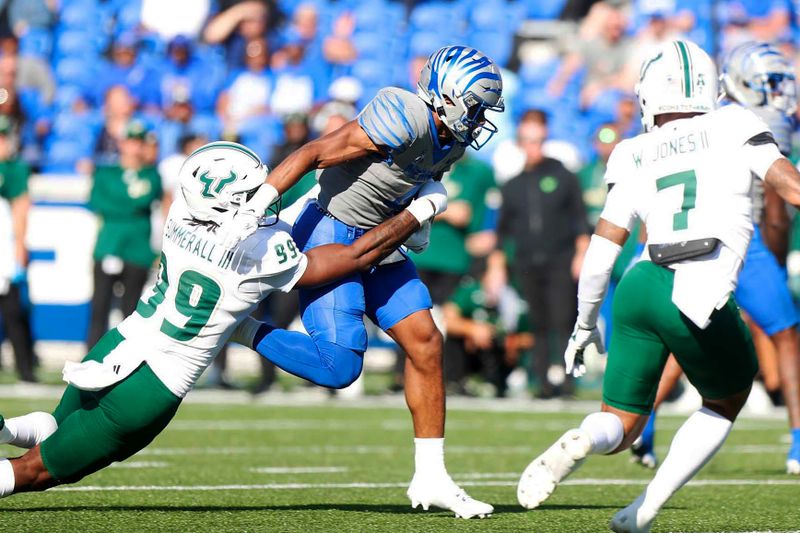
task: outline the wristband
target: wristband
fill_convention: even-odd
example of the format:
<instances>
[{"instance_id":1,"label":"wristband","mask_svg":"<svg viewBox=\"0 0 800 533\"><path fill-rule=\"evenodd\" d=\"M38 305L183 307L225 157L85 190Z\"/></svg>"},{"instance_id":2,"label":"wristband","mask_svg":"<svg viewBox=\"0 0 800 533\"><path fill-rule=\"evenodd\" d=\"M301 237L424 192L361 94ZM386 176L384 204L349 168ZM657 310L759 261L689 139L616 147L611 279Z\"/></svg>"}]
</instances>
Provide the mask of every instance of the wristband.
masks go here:
<instances>
[{"instance_id":1,"label":"wristband","mask_svg":"<svg viewBox=\"0 0 800 533\"><path fill-rule=\"evenodd\" d=\"M432 201L423 197L412 201L406 209L408 211L417 219L420 225L421 225L435 216L436 212L436 208Z\"/></svg>"}]
</instances>

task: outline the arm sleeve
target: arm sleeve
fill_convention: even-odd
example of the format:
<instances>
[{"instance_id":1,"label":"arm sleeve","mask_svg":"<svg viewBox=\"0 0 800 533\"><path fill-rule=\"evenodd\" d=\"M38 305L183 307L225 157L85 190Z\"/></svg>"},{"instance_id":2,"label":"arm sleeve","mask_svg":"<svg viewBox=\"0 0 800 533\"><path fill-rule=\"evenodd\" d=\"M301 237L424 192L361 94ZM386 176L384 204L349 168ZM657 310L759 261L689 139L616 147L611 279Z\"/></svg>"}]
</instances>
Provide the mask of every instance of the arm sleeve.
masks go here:
<instances>
[{"instance_id":1,"label":"arm sleeve","mask_svg":"<svg viewBox=\"0 0 800 533\"><path fill-rule=\"evenodd\" d=\"M622 247L598 235L593 235L586 253L578 284L578 314L577 321L580 326L587 329L595 328L602 301L606 294L611 272Z\"/></svg>"},{"instance_id":2,"label":"arm sleeve","mask_svg":"<svg viewBox=\"0 0 800 533\"><path fill-rule=\"evenodd\" d=\"M423 127L427 127L416 115L415 111L418 105L425 105L420 101L416 102L407 100L401 93L383 88L358 116L358 123L365 132L377 146L383 146L392 151L402 151L406 148L423 133Z\"/></svg>"}]
</instances>

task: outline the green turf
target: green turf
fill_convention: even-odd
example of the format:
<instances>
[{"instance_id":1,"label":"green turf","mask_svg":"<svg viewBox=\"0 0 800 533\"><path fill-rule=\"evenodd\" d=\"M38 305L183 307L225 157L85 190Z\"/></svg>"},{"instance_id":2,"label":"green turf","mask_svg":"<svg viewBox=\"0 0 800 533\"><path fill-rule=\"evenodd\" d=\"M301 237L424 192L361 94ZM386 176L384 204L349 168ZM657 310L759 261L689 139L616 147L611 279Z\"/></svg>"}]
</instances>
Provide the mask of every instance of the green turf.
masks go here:
<instances>
[{"instance_id":1,"label":"green turf","mask_svg":"<svg viewBox=\"0 0 800 533\"><path fill-rule=\"evenodd\" d=\"M411 510L404 493L412 471L412 452L409 416L404 410L339 407L278 407L259 405L187 405L183 406L172 426L143 452L128 461L139 468L116 466L87 478L77 485L122 487L378 483L397 485L385 488L277 488L210 490L131 490L72 492L55 490L47 493L17 495L0 502L0 528L15 532L72 531L90 532L121 531L212 531L327 532L350 531L578 532L603 531L612 515L640 492L642 485L572 485L561 487L542 509L526 513L515 503L516 476L531 459L582 417L574 414L491 413L451 410L448 420L448 468L455 478L468 484L471 495L495 504L496 514L488 520L457 521L447 512ZM800 482L792 485L763 485L688 486L678 494L657 519L654 531L785 531L800 528ZM707 480L788 480L782 472L785 456L784 421L742 420L717 458L698 477ZM591 458L573 479L647 480L651 474L622 456ZM3 400L2 414L9 416L51 407L49 401ZM277 467L342 467L346 471L323 473L256 473L250 469ZM657 443L662 457L680 418L662 417ZM1 447L0 451L13 456L14 448Z\"/></svg>"}]
</instances>

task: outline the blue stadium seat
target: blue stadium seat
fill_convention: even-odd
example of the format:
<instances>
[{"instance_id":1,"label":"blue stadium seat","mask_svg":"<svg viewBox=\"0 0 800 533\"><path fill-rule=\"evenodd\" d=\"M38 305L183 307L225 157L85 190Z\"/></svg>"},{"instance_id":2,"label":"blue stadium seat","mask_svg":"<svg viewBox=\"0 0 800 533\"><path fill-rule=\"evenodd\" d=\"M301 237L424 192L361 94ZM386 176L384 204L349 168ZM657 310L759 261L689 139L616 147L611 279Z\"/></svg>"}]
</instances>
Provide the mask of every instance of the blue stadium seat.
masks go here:
<instances>
[{"instance_id":1,"label":"blue stadium seat","mask_svg":"<svg viewBox=\"0 0 800 533\"><path fill-rule=\"evenodd\" d=\"M408 53L410 58L421 56L427 57L438 49L451 43L450 38L445 34L434 32L415 32L410 36Z\"/></svg>"},{"instance_id":2,"label":"blue stadium seat","mask_svg":"<svg viewBox=\"0 0 800 533\"><path fill-rule=\"evenodd\" d=\"M558 58L549 60L532 62L526 62L521 65L519 71L520 80L526 89L544 88L548 83L558 69L560 62Z\"/></svg>"},{"instance_id":3,"label":"blue stadium seat","mask_svg":"<svg viewBox=\"0 0 800 533\"><path fill-rule=\"evenodd\" d=\"M64 57L85 57L99 54L99 49L98 44L93 34L86 30L66 30L60 33L56 39L55 54L57 60Z\"/></svg>"},{"instance_id":4,"label":"blue stadium seat","mask_svg":"<svg viewBox=\"0 0 800 533\"><path fill-rule=\"evenodd\" d=\"M28 56L38 57L46 60L52 54L53 41L53 37L50 31L38 28L32 28L21 37L19 43L21 55Z\"/></svg>"},{"instance_id":5,"label":"blue stadium seat","mask_svg":"<svg viewBox=\"0 0 800 533\"><path fill-rule=\"evenodd\" d=\"M46 152L43 168L44 172L59 173L69 173L74 172L77 161L84 157L90 157L92 147L87 147L78 142L70 140L58 140L50 145Z\"/></svg>"},{"instance_id":6,"label":"blue stadium seat","mask_svg":"<svg viewBox=\"0 0 800 533\"><path fill-rule=\"evenodd\" d=\"M99 23L100 15L97 2L93 0L82 0L76 1L64 2L59 15L58 24L60 28L86 31L100 27Z\"/></svg>"},{"instance_id":7,"label":"blue stadium seat","mask_svg":"<svg viewBox=\"0 0 800 533\"><path fill-rule=\"evenodd\" d=\"M393 51L391 47L391 38L384 33L360 31L355 33L352 38L354 44L358 52L359 58L366 59L381 59L386 60L387 56L392 55Z\"/></svg>"},{"instance_id":8,"label":"blue stadium seat","mask_svg":"<svg viewBox=\"0 0 800 533\"><path fill-rule=\"evenodd\" d=\"M527 7L527 17L533 19L540 19L549 20L558 18L566 3L566 0L521 0L522 4Z\"/></svg>"},{"instance_id":9,"label":"blue stadium seat","mask_svg":"<svg viewBox=\"0 0 800 533\"><path fill-rule=\"evenodd\" d=\"M392 64L378 59L359 59L352 67L351 71L353 76L357 78L365 84L374 84L384 86L389 85L392 80Z\"/></svg>"},{"instance_id":10,"label":"blue stadium seat","mask_svg":"<svg viewBox=\"0 0 800 533\"><path fill-rule=\"evenodd\" d=\"M424 31L441 32L445 30L452 33L455 28L459 34L465 22L465 6L458 2L449 2L435 1L416 5L413 10L410 16L409 21L412 28L417 31L424 30Z\"/></svg>"},{"instance_id":11,"label":"blue stadium seat","mask_svg":"<svg viewBox=\"0 0 800 533\"><path fill-rule=\"evenodd\" d=\"M502 0L493 0L474 4L469 13L469 21L470 31L496 31L501 28L505 28L508 24L508 6L506 2Z\"/></svg>"},{"instance_id":12,"label":"blue stadium seat","mask_svg":"<svg viewBox=\"0 0 800 533\"><path fill-rule=\"evenodd\" d=\"M93 76L96 71L96 62L89 58L85 59L80 57L69 57L59 60L55 67L55 76L58 83L68 84L78 86L85 90L97 83Z\"/></svg>"},{"instance_id":13,"label":"blue stadium seat","mask_svg":"<svg viewBox=\"0 0 800 533\"><path fill-rule=\"evenodd\" d=\"M503 66L507 64L512 52L513 39L513 35L509 30L470 32L468 43L471 46L479 50L495 61L498 65Z\"/></svg>"}]
</instances>

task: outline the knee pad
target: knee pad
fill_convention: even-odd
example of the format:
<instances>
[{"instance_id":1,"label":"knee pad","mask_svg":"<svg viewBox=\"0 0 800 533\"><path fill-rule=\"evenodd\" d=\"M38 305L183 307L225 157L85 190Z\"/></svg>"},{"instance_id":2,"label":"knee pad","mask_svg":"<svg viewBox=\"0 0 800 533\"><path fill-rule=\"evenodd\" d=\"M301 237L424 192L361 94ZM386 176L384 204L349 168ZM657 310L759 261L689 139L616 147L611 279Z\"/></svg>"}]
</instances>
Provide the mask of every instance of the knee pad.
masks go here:
<instances>
[{"instance_id":1,"label":"knee pad","mask_svg":"<svg viewBox=\"0 0 800 533\"><path fill-rule=\"evenodd\" d=\"M322 356L329 364L329 375L326 383L320 383L320 385L336 389L345 388L354 382L361 374L363 366L363 356L364 352L343 347L331 342L321 340L316 342L318 348Z\"/></svg>"},{"instance_id":2,"label":"knee pad","mask_svg":"<svg viewBox=\"0 0 800 533\"><path fill-rule=\"evenodd\" d=\"M624 428L621 420L614 414L607 412L596 412L587 416L581 423L580 428L589 434L592 442L592 453L597 454L606 454L612 452L619 446L623 439L624 435Z\"/></svg>"}]
</instances>

